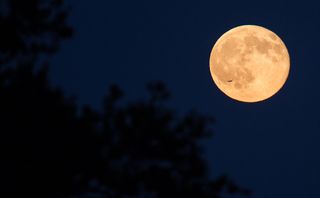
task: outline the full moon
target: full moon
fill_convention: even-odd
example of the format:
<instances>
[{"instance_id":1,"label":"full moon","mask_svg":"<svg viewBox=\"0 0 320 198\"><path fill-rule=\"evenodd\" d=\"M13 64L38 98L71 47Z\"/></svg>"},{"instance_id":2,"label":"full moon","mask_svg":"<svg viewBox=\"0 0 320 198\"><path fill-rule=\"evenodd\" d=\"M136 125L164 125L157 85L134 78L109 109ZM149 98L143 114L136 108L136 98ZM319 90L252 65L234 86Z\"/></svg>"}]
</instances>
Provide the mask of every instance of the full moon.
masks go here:
<instances>
[{"instance_id":1,"label":"full moon","mask_svg":"<svg viewBox=\"0 0 320 198\"><path fill-rule=\"evenodd\" d=\"M233 28L222 35L216 42L210 54L210 71L214 82L220 90L228 96L236 100L244 102L258 102L269 98L278 92L287 80L289 74L290 64L290 60L288 51L282 40L273 32L263 27L254 25L244 25Z\"/></svg>"}]
</instances>

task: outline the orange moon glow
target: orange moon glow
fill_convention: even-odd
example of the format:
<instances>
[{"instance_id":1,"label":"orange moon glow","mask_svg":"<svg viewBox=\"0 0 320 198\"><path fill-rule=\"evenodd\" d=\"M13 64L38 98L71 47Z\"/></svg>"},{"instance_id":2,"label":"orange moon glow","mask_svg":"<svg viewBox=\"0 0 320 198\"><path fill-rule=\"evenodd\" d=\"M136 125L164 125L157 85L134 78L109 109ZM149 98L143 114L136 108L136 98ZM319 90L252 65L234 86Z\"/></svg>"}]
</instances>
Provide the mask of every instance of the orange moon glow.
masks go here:
<instances>
[{"instance_id":1,"label":"orange moon glow","mask_svg":"<svg viewBox=\"0 0 320 198\"><path fill-rule=\"evenodd\" d=\"M283 42L274 32L262 27L254 25L244 25L233 28L222 35L215 44L211 52L210 59L210 70L213 80L219 89L228 96L236 100L244 102L258 102L269 98L279 91L284 84L288 77L290 66L290 60L288 50Z\"/></svg>"}]
</instances>

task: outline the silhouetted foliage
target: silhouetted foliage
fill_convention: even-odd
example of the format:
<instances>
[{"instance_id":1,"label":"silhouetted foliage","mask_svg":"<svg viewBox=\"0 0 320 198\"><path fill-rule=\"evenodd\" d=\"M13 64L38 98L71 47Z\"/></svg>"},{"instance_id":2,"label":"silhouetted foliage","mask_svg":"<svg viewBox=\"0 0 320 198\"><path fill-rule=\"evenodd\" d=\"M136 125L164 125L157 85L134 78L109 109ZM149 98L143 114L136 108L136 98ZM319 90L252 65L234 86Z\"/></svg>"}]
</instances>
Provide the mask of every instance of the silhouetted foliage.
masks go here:
<instances>
[{"instance_id":1,"label":"silhouetted foliage","mask_svg":"<svg viewBox=\"0 0 320 198\"><path fill-rule=\"evenodd\" d=\"M6 176L2 176L5 184L5 189L13 195L20 193L26 195L40 195L44 197L58 197L72 191L72 182L76 175L83 172L91 159L97 151L94 151L95 144L90 137L94 135L94 131L92 127L93 121L86 112L82 117L87 120L83 121L76 116L76 107L70 99L64 97L61 91L50 88L48 84L45 69L34 75L30 67L26 66L17 68L17 70L9 69L1 73L0 82L0 117L1 123L0 127L1 135L0 139L3 153L2 158L3 171Z\"/></svg>"},{"instance_id":2,"label":"silhouetted foliage","mask_svg":"<svg viewBox=\"0 0 320 198\"><path fill-rule=\"evenodd\" d=\"M43 69L34 73L31 66L25 65L16 69L6 69L0 76L0 104L1 136L3 173L2 179L6 181L5 189L15 196L19 194L48 197L59 197L71 195L83 195L89 192L93 192L112 197L142 196L147 197L219 197L224 192L248 194L223 176L214 182L207 177L207 168L204 160L201 155L202 151L198 141L203 138L209 137L211 133L208 127L212 119L192 112L181 118L177 118L172 110L163 105L168 92L163 84L159 83L149 84L150 96L146 101L140 101L124 105L116 105L123 95L122 91L116 86L111 86L109 93L104 100L105 107L103 113L98 113L86 106L79 115L72 99L64 97L61 91L51 88L47 80L47 70ZM96 185L90 186L94 181Z\"/></svg>"},{"instance_id":3,"label":"silhouetted foliage","mask_svg":"<svg viewBox=\"0 0 320 198\"><path fill-rule=\"evenodd\" d=\"M66 20L68 13L68 9L63 6L63 0L5 0L1 0L0 5L0 44L0 65L8 64L14 61L35 61L41 53L46 53L46 54L55 52L58 48L61 40L70 37L72 34L72 29L66 24Z\"/></svg>"},{"instance_id":4,"label":"silhouetted foliage","mask_svg":"<svg viewBox=\"0 0 320 198\"><path fill-rule=\"evenodd\" d=\"M88 106L79 109L72 98L66 97L61 90L52 87L48 81L48 66L44 65L40 70L35 70L34 62L41 53L52 53L58 48L58 41L71 35L71 29L65 25L66 12L63 8L61 0L33 1L10 0L1 2L0 27L6 31L0 32L1 36L0 64L15 63L15 67L3 67L0 72L0 123L1 167L0 174L2 182L0 196L5 197L111 197L117 198L128 197L204 197L217 198L232 194L249 195L249 190L240 188L224 175L214 181L208 177L206 162L202 155L202 148L198 141L212 136L210 128L213 119L193 111L179 118L173 110L166 106L166 102L171 96L164 83L154 82L147 85L149 97L144 100L124 104L121 100L125 93L118 87L113 84L103 101L104 107L99 113Z\"/></svg>"},{"instance_id":5,"label":"silhouetted foliage","mask_svg":"<svg viewBox=\"0 0 320 198\"><path fill-rule=\"evenodd\" d=\"M117 100L119 100L123 94L121 90L116 86L112 86L108 95L105 99L105 106L104 113L102 117L102 130L100 139L102 140L103 161L105 166L101 169L99 181L106 186L113 197L139 196L154 197L219 197L223 193L237 193L249 195L249 191L241 189L234 184L231 180L224 176L214 181L209 179L205 160L201 157L202 149L199 144L199 140L210 137L212 133L209 127L213 119L209 117L201 115L193 111L181 118L177 117L172 109L168 108L163 104L170 94L162 82L152 83L147 85L147 89L150 93L149 97L144 101L140 101L126 105L117 105Z\"/></svg>"}]
</instances>

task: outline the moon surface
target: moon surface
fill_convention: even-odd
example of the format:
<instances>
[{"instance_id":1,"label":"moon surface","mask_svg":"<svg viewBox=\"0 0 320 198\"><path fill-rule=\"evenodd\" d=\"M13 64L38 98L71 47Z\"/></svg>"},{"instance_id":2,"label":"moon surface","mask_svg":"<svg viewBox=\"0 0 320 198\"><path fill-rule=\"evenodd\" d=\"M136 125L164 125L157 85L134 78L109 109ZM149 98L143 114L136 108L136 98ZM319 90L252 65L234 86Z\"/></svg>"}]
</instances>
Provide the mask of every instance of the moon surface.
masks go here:
<instances>
[{"instance_id":1,"label":"moon surface","mask_svg":"<svg viewBox=\"0 0 320 198\"><path fill-rule=\"evenodd\" d=\"M254 25L242 25L234 28L226 32L218 39L213 48L210 55L210 71L214 82L220 90L228 96L236 100L244 102L258 102L269 98L279 91L286 81L288 77L290 68L290 60L288 51L282 40L273 32L263 27Z\"/></svg>"}]
</instances>

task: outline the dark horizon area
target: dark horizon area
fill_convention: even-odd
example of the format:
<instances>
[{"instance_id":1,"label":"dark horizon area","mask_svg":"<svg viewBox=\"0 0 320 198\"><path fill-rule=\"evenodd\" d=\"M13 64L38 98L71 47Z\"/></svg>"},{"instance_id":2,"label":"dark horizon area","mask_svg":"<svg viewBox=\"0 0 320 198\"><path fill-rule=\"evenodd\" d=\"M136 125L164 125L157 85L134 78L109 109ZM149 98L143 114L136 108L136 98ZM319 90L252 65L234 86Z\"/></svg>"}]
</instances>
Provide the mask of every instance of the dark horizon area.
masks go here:
<instances>
[{"instance_id":1,"label":"dark horizon area","mask_svg":"<svg viewBox=\"0 0 320 198\"><path fill-rule=\"evenodd\" d=\"M42 113L57 122L47 122L44 117L43 125L35 126L37 135L28 137L35 141L38 137L46 139L36 143L52 152L57 159L58 173L60 162L76 166L83 163L79 168L89 175L87 179L74 173L62 174L61 178L67 176L77 181L86 180L92 176L115 191L123 193L131 192L142 187L120 188L135 183L133 179L124 184L117 180L123 169L117 169L116 175L107 160L89 155L107 150L110 142L88 135L87 132L99 132L101 126L107 127L103 133L110 130L104 119L109 119L127 126L126 116L139 120L161 115L157 121L167 120L174 125L180 123L175 119L171 119L171 113L165 114L167 110L156 102L145 101L147 97L166 98L165 85L172 96L165 104L181 117L187 116L190 110L196 110L198 113L214 117L214 125L208 125L213 132L212 138L205 136L205 126L195 138L191 135L186 137L185 142L189 141L195 152L183 153L183 157L189 158L177 167L179 169L190 164L191 175L185 178L189 183L179 190L188 188L197 177L208 188L213 185L213 195L223 198L225 194L217 186L224 186L231 192L241 192L229 197L240 197L251 194L246 190L241 191L242 187L253 192L251 197L264 198L284 198L319 197L320 173L320 132L320 97L318 75L320 68L317 62L317 47L320 43L319 9L320 3L315 1L274 1L268 2L246 1L214 1L210 0L196 1L189 0L139 1L122 1L68 1L63 4L70 6L69 14L60 18L59 22L64 21L74 30L72 34L58 22L46 31L58 32L50 44L59 45L58 50L47 58L47 54L56 50L40 46L28 49L35 54L42 52L35 59L48 59L48 83L44 72L34 76L23 70L16 73L22 80L16 79L10 71L0 76L0 95L2 95L3 120L12 119L16 119L9 107L14 107L13 112L20 112L18 107L27 107L29 103L37 106L34 118L41 119ZM268 100L256 103L244 103L233 100L224 95L215 85L209 72L209 55L214 44L221 35L233 27L249 24L263 26L276 33L284 42L289 52L291 65L288 79L280 91ZM152 139L147 130L136 136L127 133L129 129L117 125L116 128L123 139L123 148L110 146L110 155L126 155L140 158L131 153L130 149L143 155L143 160L152 159L150 153L141 152L147 148ZM166 142L170 135L163 137L159 126L151 122L146 125L156 132L155 136L161 140L161 152L156 149L159 158L170 154L170 150L165 147L167 143L174 153L184 147L173 142L179 139L179 130L172 130L177 134L172 141ZM153 179L168 174L156 169L149 168L153 170L144 174L149 180L144 181L150 189L160 192L159 197L163 197L174 188L167 188L165 178L155 184ZM71 150L60 158L49 148L57 145L52 141L47 147L45 143L51 138L63 141L59 152L64 153L63 146ZM108 115L116 105L107 103L120 98L122 92L112 84L118 85L124 94L121 104L129 106L113 110L118 113ZM2 131L24 130L25 118L17 116L20 124L11 128L3 121ZM2 36L1 54L19 44L5 42L9 34L6 30ZM194 129L192 123L202 123L202 119L196 115L186 123L186 128ZM42 135L41 131L46 130L50 126L56 126L48 132L54 134L56 127L61 134L50 136ZM207 185L207 176L211 179L218 178L222 175L227 175L232 181L222 179ZM6 78L18 85L11 87L11 92L4 88L7 84ZM75 104L70 105L64 97L75 96ZM193 147L199 139L204 150ZM50 116L55 106L60 107L59 112ZM32 108L22 109L26 118ZM84 116L79 120L75 119L75 111ZM61 95L49 87L62 88ZM14 27L9 23L0 23L1 27ZM77 129L82 136L70 143L77 134ZM22 181L27 181L32 174L27 173ZM201 196L206 197L204 189L190 193L202 192ZM146 88L147 83L160 81L165 84L149 84ZM18 98L29 95L21 104ZM80 154L73 159L68 159L73 153ZM81 147L86 139L93 141ZM64 136L64 132L70 130L72 134ZM167 167L159 161L156 166ZM13 61L21 57L9 56ZM93 183L93 190L101 184ZM200 168L207 163L208 170ZM173 175L173 179L176 183L179 177ZM176 197L183 195L177 189ZM99 171L105 174L98 179ZM98 148L86 149L96 144ZM50 162L42 164L51 168ZM128 168L128 175L135 171ZM110 169L104 172L106 163ZM140 125L132 131L138 132ZM31 32L20 30L27 35ZM130 106L130 101L138 101ZM130 144L129 137L135 142ZM19 154L18 148L13 154ZM50 176L56 178L53 171ZM107 193L100 197L109 197ZM144 197L153 197L149 193ZM139 167L147 166L146 162ZM68 194L70 189L64 189ZM169 159L175 161L174 156ZM241 187L236 188L233 183Z\"/></svg>"}]
</instances>

